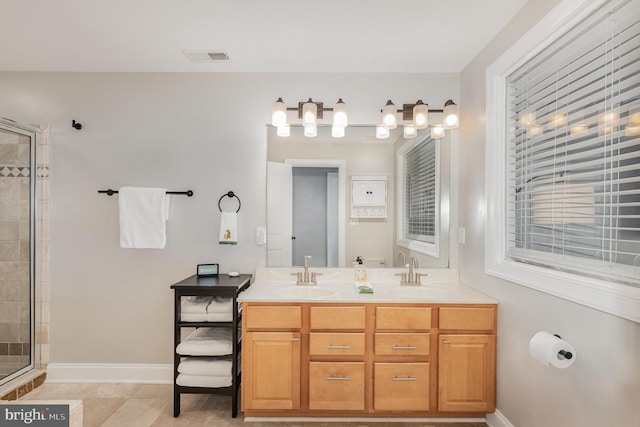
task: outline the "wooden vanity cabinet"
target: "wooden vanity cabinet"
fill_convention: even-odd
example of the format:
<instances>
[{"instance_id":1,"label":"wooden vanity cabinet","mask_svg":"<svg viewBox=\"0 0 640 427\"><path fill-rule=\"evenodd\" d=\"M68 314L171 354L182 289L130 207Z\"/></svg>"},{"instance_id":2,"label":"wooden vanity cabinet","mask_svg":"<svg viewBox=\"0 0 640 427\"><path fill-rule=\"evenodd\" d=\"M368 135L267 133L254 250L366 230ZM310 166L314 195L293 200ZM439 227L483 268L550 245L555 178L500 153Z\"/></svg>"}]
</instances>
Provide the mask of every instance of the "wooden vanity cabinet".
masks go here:
<instances>
[{"instance_id":1,"label":"wooden vanity cabinet","mask_svg":"<svg viewBox=\"0 0 640 427\"><path fill-rule=\"evenodd\" d=\"M411 412L429 412L432 406L430 388L432 363L430 351L431 345L432 309L428 307L378 306L375 311L373 395L373 406L376 411Z\"/></svg>"},{"instance_id":2,"label":"wooden vanity cabinet","mask_svg":"<svg viewBox=\"0 0 640 427\"><path fill-rule=\"evenodd\" d=\"M441 307L439 311L440 329L438 348L439 367L438 372L438 410L445 412L493 412L495 408L496 378L495 353L496 341L495 337L496 319L495 307Z\"/></svg>"},{"instance_id":3,"label":"wooden vanity cabinet","mask_svg":"<svg viewBox=\"0 0 640 427\"><path fill-rule=\"evenodd\" d=\"M300 409L301 334L302 316L301 306L287 306L260 305L245 307L245 317L243 323L243 357L242 410L295 410Z\"/></svg>"},{"instance_id":4,"label":"wooden vanity cabinet","mask_svg":"<svg viewBox=\"0 0 640 427\"><path fill-rule=\"evenodd\" d=\"M309 309L309 358L308 381L308 408L312 411L365 411L365 344L366 310L365 305L321 306L312 305Z\"/></svg>"},{"instance_id":5,"label":"wooden vanity cabinet","mask_svg":"<svg viewBox=\"0 0 640 427\"><path fill-rule=\"evenodd\" d=\"M242 408L247 416L400 416L407 413L412 416L463 415L477 416L495 410L495 350L496 306L489 304L416 304L280 303L262 303L244 302L243 307L243 361Z\"/></svg>"}]
</instances>

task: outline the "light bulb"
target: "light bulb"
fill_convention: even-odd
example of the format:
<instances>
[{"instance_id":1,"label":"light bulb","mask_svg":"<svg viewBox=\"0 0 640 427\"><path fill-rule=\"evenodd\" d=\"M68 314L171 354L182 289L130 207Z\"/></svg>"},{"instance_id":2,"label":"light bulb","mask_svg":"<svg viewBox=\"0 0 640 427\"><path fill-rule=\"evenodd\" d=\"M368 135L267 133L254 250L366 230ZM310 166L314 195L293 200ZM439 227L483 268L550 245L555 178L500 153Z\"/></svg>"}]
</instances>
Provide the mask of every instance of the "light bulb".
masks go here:
<instances>
[{"instance_id":1,"label":"light bulb","mask_svg":"<svg viewBox=\"0 0 640 427\"><path fill-rule=\"evenodd\" d=\"M334 126L336 125L332 126L332 137L339 138L344 137L345 135L345 127L341 126Z\"/></svg>"},{"instance_id":2,"label":"light bulb","mask_svg":"<svg viewBox=\"0 0 640 427\"><path fill-rule=\"evenodd\" d=\"M415 125L416 129L422 129L428 127L428 105L425 104L419 99L413 108L413 121Z\"/></svg>"},{"instance_id":3,"label":"light bulb","mask_svg":"<svg viewBox=\"0 0 640 427\"><path fill-rule=\"evenodd\" d=\"M376 125L376 138L381 139L385 139L389 137L390 135L390 131L382 125Z\"/></svg>"},{"instance_id":4,"label":"light bulb","mask_svg":"<svg viewBox=\"0 0 640 427\"><path fill-rule=\"evenodd\" d=\"M289 124L285 124L281 126L278 126L277 129L277 136L282 137L289 137L290 135L290 126Z\"/></svg>"},{"instance_id":5,"label":"light bulb","mask_svg":"<svg viewBox=\"0 0 640 427\"><path fill-rule=\"evenodd\" d=\"M346 104L340 98L333 108L333 126L344 127L348 126L348 116Z\"/></svg>"},{"instance_id":6,"label":"light bulb","mask_svg":"<svg viewBox=\"0 0 640 427\"><path fill-rule=\"evenodd\" d=\"M275 127L279 127L286 124L287 116L287 109L286 105L283 101L282 98L278 98L278 99L274 104L272 108L272 125Z\"/></svg>"},{"instance_id":7,"label":"light bulb","mask_svg":"<svg viewBox=\"0 0 640 427\"><path fill-rule=\"evenodd\" d=\"M317 127L315 126L304 126L304 136L307 137L316 137L317 135Z\"/></svg>"},{"instance_id":8,"label":"light bulb","mask_svg":"<svg viewBox=\"0 0 640 427\"><path fill-rule=\"evenodd\" d=\"M403 128L403 135L405 139L415 138L417 135L417 131L416 127L412 124L405 124Z\"/></svg>"},{"instance_id":9,"label":"light bulb","mask_svg":"<svg viewBox=\"0 0 640 427\"><path fill-rule=\"evenodd\" d=\"M390 99L388 100L386 105L383 107L382 114L382 125L387 129L395 129L397 126L397 111L395 106Z\"/></svg>"},{"instance_id":10,"label":"light bulb","mask_svg":"<svg viewBox=\"0 0 640 427\"><path fill-rule=\"evenodd\" d=\"M444 129L447 130L454 129L459 127L459 111L458 107L452 100L448 100L445 104L443 109L444 117Z\"/></svg>"},{"instance_id":11,"label":"light bulb","mask_svg":"<svg viewBox=\"0 0 640 427\"><path fill-rule=\"evenodd\" d=\"M444 137L445 135L445 131L443 125L439 124L431 127L431 138L434 139L440 139Z\"/></svg>"},{"instance_id":12,"label":"light bulb","mask_svg":"<svg viewBox=\"0 0 640 427\"><path fill-rule=\"evenodd\" d=\"M302 110L303 118L303 126L307 127L308 126L315 126L317 117L317 106L310 98L307 102L303 104Z\"/></svg>"}]
</instances>

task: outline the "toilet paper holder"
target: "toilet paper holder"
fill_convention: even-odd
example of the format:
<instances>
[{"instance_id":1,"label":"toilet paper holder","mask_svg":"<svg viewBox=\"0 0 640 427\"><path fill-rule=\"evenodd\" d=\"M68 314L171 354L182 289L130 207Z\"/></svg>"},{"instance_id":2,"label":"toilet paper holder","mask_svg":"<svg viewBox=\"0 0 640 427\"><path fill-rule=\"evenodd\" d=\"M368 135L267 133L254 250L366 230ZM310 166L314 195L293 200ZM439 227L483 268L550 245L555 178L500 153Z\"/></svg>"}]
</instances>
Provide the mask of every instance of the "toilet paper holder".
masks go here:
<instances>
[{"instance_id":1,"label":"toilet paper holder","mask_svg":"<svg viewBox=\"0 0 640 427\"><path fill-rule=\"evenodd\" d=\"M563 359L567 359L569 360L573 358L573 354L569 351L564 350L560 350L557 355L558 359L562 360ZM553 335L557 337L557 338L562 339L562 338L560 335L556 334Z\"/></svg>"}]
</instances>

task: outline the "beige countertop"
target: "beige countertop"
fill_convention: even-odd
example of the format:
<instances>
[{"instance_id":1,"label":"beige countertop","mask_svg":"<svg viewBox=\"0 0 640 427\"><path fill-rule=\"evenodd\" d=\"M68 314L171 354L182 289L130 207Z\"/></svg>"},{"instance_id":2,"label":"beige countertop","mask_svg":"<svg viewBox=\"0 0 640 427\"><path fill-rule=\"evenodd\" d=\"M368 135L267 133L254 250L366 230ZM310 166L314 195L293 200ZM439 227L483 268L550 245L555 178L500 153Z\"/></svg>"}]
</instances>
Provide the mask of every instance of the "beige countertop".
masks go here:
<instances>
[{"instance_id":1,"label":"beige countertop","mask_svg":"<svg viewBox=\"0 0 640 427\"><path fill-rule=\"evenodd\" d=\"M316 302L339 303L413 303L464 304L497 304L496 300L459 283L457 270L445 269L415 269L423 275L420 286L401 286L399 274L406 273L409 269L391 268L367 268L368 283L373 289L374 293L358 293L353 278L353 268L309 268L310 272L317 273L317 285L296 285L296 273L304 270L301 268L257 268L254 282L249 288L238 296L239 302Z\"/></svg>"}]
</instances>

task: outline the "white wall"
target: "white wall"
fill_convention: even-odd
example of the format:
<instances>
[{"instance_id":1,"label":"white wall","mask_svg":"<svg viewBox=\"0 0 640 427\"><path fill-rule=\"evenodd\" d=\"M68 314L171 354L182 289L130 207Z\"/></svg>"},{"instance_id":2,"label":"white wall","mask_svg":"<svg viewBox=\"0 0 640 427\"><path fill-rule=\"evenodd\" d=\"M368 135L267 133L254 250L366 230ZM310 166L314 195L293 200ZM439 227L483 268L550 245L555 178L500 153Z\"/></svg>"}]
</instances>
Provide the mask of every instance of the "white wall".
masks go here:
<instances>
[{"instance_id":1,"label":"white wall","mask_svg":"<svg viewBox=\"0 0 640 427\"><path fill-rule=\"evenodd\" d=\"M265 247L254 245L255 226L265 226L266 127L272 103L280 96L292 105L309 97L331 104L341 97L348 103L352 123L376 123L380 110L388 98L399 104L421 98L435 106L458 96L458 74L314 74L188 73L0 73L0 116L23 122L51 125L52 196L51 287L51 363L121 363L172 364L172 294L168 286L193 273L197 263L219 261L223 273L234 270L249 273L266 262ZM125 250L118 247L117 198L96 193L100 189L124 186L163 186L173 190L193 189L195 197L173 196L168 231L168 243L165 250ZM239 245L217 245L219 221L218 198L231 189L243 200L239 218ZM84 124L81 132L71 128L74 119Z\"/></svg>"},{"instance_id":2,"label":"white wall","mask_svg":"<svg viewBox=\"0 0 640 427\"><path fill-rule=\"evenodd\" d=\"M461 102L459 223L466 228L466 244L459 247L459 268L462 282L499 300L497 409L516 427L565 426L640 426L640 325L484 274L485 214L484 160L486 143L485 138L485 69L548 11L556 4L556 0L529 1L514 19L461 73ZM575 364L564 371L545 367L531 358L528 353L528 344L532 335L541 329L559 334L575 346L578 354Z\"/></svg>"}]
</instances>

